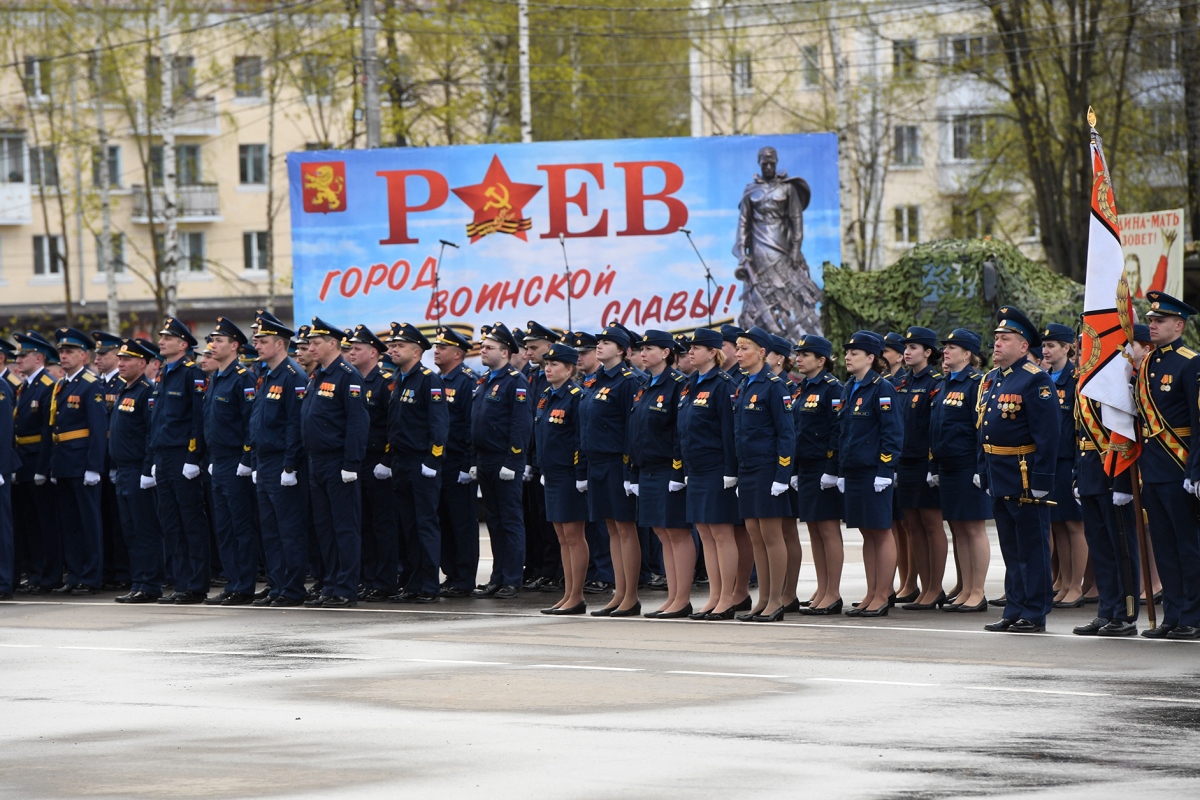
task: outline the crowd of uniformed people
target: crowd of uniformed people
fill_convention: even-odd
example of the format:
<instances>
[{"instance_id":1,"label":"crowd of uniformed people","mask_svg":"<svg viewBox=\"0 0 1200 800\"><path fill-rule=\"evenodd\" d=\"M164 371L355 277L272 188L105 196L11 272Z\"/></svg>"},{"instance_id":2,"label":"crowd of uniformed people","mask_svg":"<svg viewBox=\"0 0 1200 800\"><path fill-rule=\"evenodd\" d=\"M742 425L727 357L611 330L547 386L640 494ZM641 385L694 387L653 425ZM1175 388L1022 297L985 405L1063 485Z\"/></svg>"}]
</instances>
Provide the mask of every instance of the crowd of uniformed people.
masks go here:
<instances>
[{"instance_id":1,"label":"crowd of uniformed people","mask_svg":"<svg viewBox=\"0 0 1200 800\"><path fill-rule=\"evenodd\" d=\"M1021 310L1005 307L990 338L993 368L984 370L982 335L960 327L944 335L917 325L901 333L856 332L839 347L846 382L834 377L835 343L811 334L792 343L756 327L635 332L615 323L596 333L497 324L480 328L480 375L463 364L475 344L452 327L438 327L432 342L413 324L340 329L317 317L295 330L260 310L249 334L219 317L201 345L187 325L168 317L154 341L60 327L50 338L28 330L0 343L0 596L85 596L115 589L117 603L352 607L361 602L435 603L447 598L510 598L536 590L557 598L543 614L582 615L595 595L591 616L774 622L788 615L882 617L894 609L967 613L1002 607L988 631L1039 632L1052 609L1097 604L1096 619L1073 630L1079 635L1135 635L1142 588L1130 471L1109 479L1102 464L1113 442L1095 401L1076 396L1077 338L1070 325L1034 326ZM1200 471L1192 438L1200 433L1200 356L1181 341L1192 307L1153 291L1147 325L1135 326L1133 393L1141 425L1140 494L1156 564L1144 594L1163 603L1160 622L1143 637L1200 639ZM843 525L861 531L867 590L855 603L842 599ZM993 519L1005 565L1003 597L985 597ZM810 597L797 597L802 521L807 528L817 587ZM480 586L477 499L482 499L493 569ZM642 591L666 591L658 609L642 611Z\"/></svg>"}]
</instances>

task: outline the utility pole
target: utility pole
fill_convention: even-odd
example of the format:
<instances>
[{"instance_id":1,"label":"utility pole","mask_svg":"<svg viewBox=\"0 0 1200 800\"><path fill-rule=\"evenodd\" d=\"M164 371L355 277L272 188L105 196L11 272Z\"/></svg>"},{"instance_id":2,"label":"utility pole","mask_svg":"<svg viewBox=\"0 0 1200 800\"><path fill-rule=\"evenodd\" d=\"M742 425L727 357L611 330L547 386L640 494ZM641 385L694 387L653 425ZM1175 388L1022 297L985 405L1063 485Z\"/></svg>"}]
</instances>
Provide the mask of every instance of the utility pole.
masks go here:
<instances>
[{"instance_id":1,"label":"utility pole","mask_svg":"<svg viewBox=\"0 0 1200 800\"><path fill-rule=\"evenodd\" d=\"M102 63L99 51L93 51L92 95L100 150L99 187L101 206L101 230L98 257L99 266L105 271L107 298L107 328L110 333L120 334L119 303L115 270L111 250L111 198L108 163L108 137L104 111Z\"/></svg>"},{"instance_id":2,"label":"utility pole","mask_svg":"<svg viewBox=\"0 0 1200 800\"><path fill-rule=\"evenodd\" d=\"M702 15L706 12L704 0L692 0L691 37L689 49L690 117L690 136L695 137L703 137L703 74L702 57L699 45Z\"/></svg>"},{"instance_id":3,"label":"utility pole","mask_svg":"<svg viewBox=\"0 0 1200 800\"><path fill-rule=\"evenodd\" d=\"M177 205L175 140L174 60L170 40L170 19L166 0L158 0L158 16L160 44L161 99L160 134L162 142L163 164L164 267L166 274L166 314L174 317L177 313L178 276ZM149 215L152 220L154 212L152 191Z\"/></svg>"},{"instance_id":4,"label":"utility pole","mask_svg":"<svg viewBox=\"0 0 1200 800\"><path fill-rule=\"evenodd\" d=\"M378 77L378 57L377 52L378 32L374 0L361 0L362 22L362 48L364 71L364 94L367 142L367 148L381 148L380 99Z\"/></svg>"},{"instance_id":5,"label":"utility pole","mask_svg":"<svg viewBox=\"0 0 1200 800\"><path fill-rule=\"evenodd\" d=\"M521 141L527 143L532 142L532 121L530 75L529 13L528 0L519 0L518 4L519 58L519 75L521 102Z\"/></svg>"},{"instance_id":6,"label":"utility pole","mask_svg":"<svg viewBox=\"0 0 1200 800\"><path fill-rule=\"evenodd\" d=\"M75 67L77 62L72 62L69 80L69 86L73 131L73 149L75 189L75 218L77 229L76 240L79 280L79 306L87 306L86 289L85 260L83 256L82 167L80 153L80 134L76 85Z\"/></svg>"}]
</instances>

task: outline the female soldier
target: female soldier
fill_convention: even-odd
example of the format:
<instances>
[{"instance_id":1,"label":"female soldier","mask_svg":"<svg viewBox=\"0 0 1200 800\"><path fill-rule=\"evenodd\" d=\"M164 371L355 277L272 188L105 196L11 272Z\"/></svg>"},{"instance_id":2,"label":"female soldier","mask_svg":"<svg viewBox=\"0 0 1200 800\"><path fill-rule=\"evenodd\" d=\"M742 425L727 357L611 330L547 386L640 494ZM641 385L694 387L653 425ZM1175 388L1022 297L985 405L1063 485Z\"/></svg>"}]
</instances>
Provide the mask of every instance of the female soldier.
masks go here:
<instances>
[{"instance_id":1,"label":"female soldier","mask_svg":"<svg viewBox=\"0 0 1200 800\"><path fill-rule=\"evenodd\" d=\"M630 344L629 336L615 323L597 335L596 354L602 364L585 400L580 405L581 439L588 465L588 492L589 518L593 521L605 521L609 537L615 584L614 597L607 607L591 612L593 616L637 616L642 612L637 592L641 555L635 523L636 506L626 465L628 420L636 385L633 372L623 363Z\"/></svg>"},{"instance_id":2,"label":"female soldier","mask_svg":"<svg viewBox=\"0 0 1200 800\"><path fill-rule=\"evenodd\" d=\"M589 550L585 536L585 523L587 519L587 460L581 446L579 407L583 397L582 390L574 381L578 352L567 344L555 343L541 356L548 385L536 406L534 428L536 458L545 492L546 518L553 526L559 540L564 576L564 595L559 601L541 613L556 615L578 615L586 612L583 590L589 559Z\"/></svg>"},{"instance_id":3,"label":"female soldier","mask_svg":"<svg viewBox=\"0 0 1200 800\"><path fill-rule=\"evenodd\" d=\"M897 563L900 586L893 601L904 603L911 602L918 599L921 593L917 583L918 575L916 570L912 544L903 511L900 506L900 495L897 491L894 495L893 519L892 530L897 549ZM888 370L880 374L895 387L901 387L908 375L904 359L906 341L904 335L890 330L883 338L884 344L882 356Z\"/></svg>"},{"instance_id":4,"label":"female soldier","mask_svg":"<svg viewBox=\"0 0 1200 800\"><path fill-rule=\"evenodd\" d=\"M942 519L938 489L928 482L930 455L929 428L930 414L942 377L932 360L937 358L937 334L931 329L914 326L907 329L904 358L908 375L897 389L903 421L904 439L897 484L901 508L905 520L914 567L920 580L921 594L917 599L902 606L905 610L929 610L943 605L946 596L942 586L947 556L947 540Z\"/></svg>"},{"instance_id":5,"label":"female soldier","mask_svg":"<svg viewBox=\"0 0 1200 800\"><path fill-rule=\"evenodd\" d=\"M842 496L837 492L839 411L841 407L843 386L828 371L833 345L826 339L816 336L806 336L800 339L796 347L798 369L804 377L793 404L796 430L795 475L792 479L797 490L799 519L807 523L813 560L817 578L817 590L800 614L825 615L841 613L840 581L844 557L840 522L842 515Z\"/></svg>"},{"instance_id":6,"label":"female soldier","mask_svg":"<svg viewBox=\"0 0 1200 800\"><path fill-rule=\"evenodd\" d=\"M787 493L791 509L790 513L783 518L783 529L784 541L787 554L787 565L781 597L786 612L799 612L800 604L797 595L797 585L802 562L802 549L798 532L797 518L799 513L797 492L794 485L795 479L794 474ZM783 381L788 395L794 399L798 388L789 376L794 366L791 358L792 348L789 341L781 337L772 335L767 357L767 364L771 371Z\"/></svg>"},{"instance_id":7,"label":"female soldier","mask_svg":"<svg viewBox=\"0 0 1200 800\"><path fill-rule=\"evenodd\" d=\"M894 388L878 371L887 367L880 356L883 348L882 338L870 331L857 331L845 345L845 365L850 376L844 387L840 421L839 444L840 461L838 487L843 493L846 526L859 528L864 540L863 558L867 581L867 593L858 606L844 611L848 616L887 616L896 564L896 546L891 530L894 472L903 444L903 423Z\"/></svg>"},{"instance_id":8,"label":"female soldier","mask_svg":"<svg viewBox=\"0 0 1200 800\"><path fill-rule=\"evenodd\" d=\"M691 338L690 359L695 371L681 393L679 417L680 443L687 485L686 518L694 524L700 536L709 578L709 598L701 609L689 616L693 619L728 620L733 618L736 604L735 593L739 563L734 527L742 522L738 514L737 479L733 415L731 401L737 384L720 368L724 359L721 335L712 329L697 329Z\"/></svg>"},{"instance_id":9,"label":"female soldier","mask_svg":"<svg viewBox=\"0 0 1200 800\"><path fill-rule=\"evenodd\" d=\"M933 399L929 431L931 462L927 482L939 490L943 517L949 524L954 541L954 552L961 579L960 591L954 601L944 606L943 611L983 612L987 609L984 585L990 560L990 546L985 530L985 520L992 518L990 498L972 482L977 468L978 449L976 406L982 374L979 369L981 337L972 331L958 328L943 341L943 378Z\"/></svg>"},{"instance_id":10,"label":"female soldier","mask_svg":"<svg viewBox=\"0 0 1200 800\"><path fill-rule=\"evenodd\" d=\"M690 592L695 572L696 552L686 514L684 473L677 422L679 399L686 377L672 367L675 358L674 343L669 332L648 329L641 338L641 356L647 379L634 396L629 422L629 451L632 489L638 500L638 526L652 528L661 542L668 594L666 600L658 610L649 612L645 616L655 618L680 618L691 614Z\"/></svg>"},{"instance_id":11,"label":"female soldier","mask_svg":"<svg viewBox=\"0 0 1200 800\"><path fill-rule=\"evenodd\" d=\"M1073 496L1073 469L1078 437L1075 432L1075 370L1072 360L1075 337L1073 329L1065 325L1050 323L1043 332L1043 363L1055 384L1060 412L1060 432L1054 491L1057 505L1050 508L1051 527L1062 584L1053 604L1058 608L1075 608L1084 605L1083 583L1088 557L1081 506Z\"/></svg>"},{"instance_id":12,"label":"female soldier","mask_svg":"<svg viewBox=\"0 0 1200 800\"><path fill-rule=\"evenodd\" d=\"M791 399L782 381L765 364L771 342L769 333L755 326L738 339L736 347L739 365L747 374L740 385L734 401L735 447L737 457L739 510L750 535L759 585L759 598L751 611L737 618L745 621L774 622L783 619L782 590L787 567L787 554L783 533L783 519L792 513L788 496L794 445Z\"/></svg>"}]
</instances>

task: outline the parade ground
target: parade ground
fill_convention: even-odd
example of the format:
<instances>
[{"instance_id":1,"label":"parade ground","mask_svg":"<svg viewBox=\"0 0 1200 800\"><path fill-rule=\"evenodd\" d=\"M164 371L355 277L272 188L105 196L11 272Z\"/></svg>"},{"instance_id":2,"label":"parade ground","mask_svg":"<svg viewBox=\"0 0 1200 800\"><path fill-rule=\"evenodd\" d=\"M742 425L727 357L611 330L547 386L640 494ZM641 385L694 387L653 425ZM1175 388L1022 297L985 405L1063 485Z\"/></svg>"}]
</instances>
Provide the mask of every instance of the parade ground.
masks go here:
<instances>
[{"instance_id":1,"label":"parade ground","mask_svg":"<svg viewBox=\"0 0 1200 800\"><path fill-rule=\"evenodd\" d=\"M1092 618L1094 606L1053 612L1046 634L994 634L981 630L1000 613L896 612L881 620L789 616L783 624L543 617L552 596L523 594L517 601L454 600L427 607L363 603L355 610L121 606L109 596L0 603L0 719L0 796L7 798L493 797L497 798L788 797L932 798L969 796L1071 798L1200 797L1200 643L1076 637L1069 629ZM847 535L846 601L863 588L854 535ZM999 595L1003 571L994 536L989 596ZM812 590L812 573L805 563L800 596ZM645 592L643 606L655 608L662 593Z\"/></svg>"}]
</instances>

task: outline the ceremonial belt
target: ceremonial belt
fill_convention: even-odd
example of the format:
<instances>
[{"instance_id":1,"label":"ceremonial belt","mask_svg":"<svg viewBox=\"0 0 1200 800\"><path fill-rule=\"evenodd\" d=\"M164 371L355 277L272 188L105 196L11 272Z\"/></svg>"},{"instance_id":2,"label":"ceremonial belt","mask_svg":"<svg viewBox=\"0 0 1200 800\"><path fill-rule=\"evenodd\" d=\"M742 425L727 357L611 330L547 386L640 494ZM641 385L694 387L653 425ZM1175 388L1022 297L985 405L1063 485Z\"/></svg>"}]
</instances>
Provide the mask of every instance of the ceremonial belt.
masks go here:
<instances>
[{"instance_id":1,"label":"ceremonial belt","mask_svg":"<svg viewBox=\"0 0 1200 800\"><path fill-rule=\"evenodd\" d=\"M1192 435L1190 427L1176 429L1167 423L1153 401L1149 380L1149 361L1151 353L1147 353L1143 360L1137 379L1137 397L1143 419L1142 434L1145 439L1157 438L1181 467L1186 466L1189 452L1188 443L1184 440Z\"/></svg>"},{"instance_id":2,"label":"ceremonial belt","mask_svg":"<svg viewBox=\"0 0 1200 800\"><path fill-rule=\"evenodd\" d=\"M1099 451L1099 448L1096 443L1087 439L1079 439L1079 449L1082 451Z\"/></svg>"},{"instance_id":3,"label":"ceremonial belt","mask_svg":"<svg viewBox=\"0 0 1200 800\"><path fill-rule=\"evenodd\" d=\"M85 428L61 433L54 433L52 436L54 443L57 443L87 438L90 433L89 429Z\"/></svg>"},{"instance_id":4,"label":"ceremonial belt","mask_svg":"<svg viewBox=\"0 0 1200 800\"><path fill-rule=\"evenodd\" d=\"M37 435L21 436L17 436L15 439L16 445L21 446L39 444L42 440L42 434L35 434Z\"/></svg>"},{"instance_id":5,"label":"ceremonial belt","mask_svg":"<svg viewBox=\"0 0 1200 800\"><path fill-rule=\"evenodd\" d=\"M1096 450L1100 452L1107 452L1110 447L1111 441L1109 433L1097 419L1093 408L1091 399L1081 396L1080 401L1076 403L1075 412L1076 419L1086 436L1080 438L1080 450Z\"/></svg>"},{"instance_id":6,"label":"ceremonial belt","mask_svg":"<svg viewBox=\"0 0 1200 800\"><path fill-rule=\"evenodd\" d=\"M985 443L983 447L985 453L1002 456L1020 456L1032 453L1036 451L1036 444L1016 446L1005 446L993 445Z\"/></svg>"}]
</instances>

